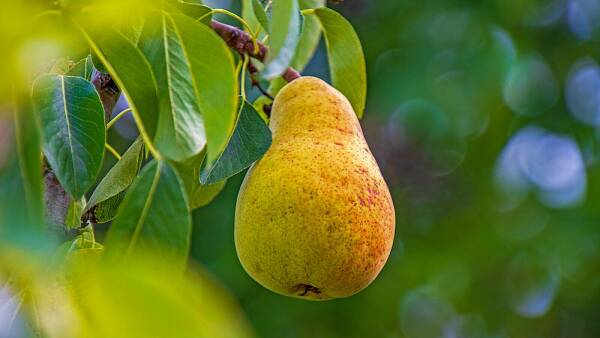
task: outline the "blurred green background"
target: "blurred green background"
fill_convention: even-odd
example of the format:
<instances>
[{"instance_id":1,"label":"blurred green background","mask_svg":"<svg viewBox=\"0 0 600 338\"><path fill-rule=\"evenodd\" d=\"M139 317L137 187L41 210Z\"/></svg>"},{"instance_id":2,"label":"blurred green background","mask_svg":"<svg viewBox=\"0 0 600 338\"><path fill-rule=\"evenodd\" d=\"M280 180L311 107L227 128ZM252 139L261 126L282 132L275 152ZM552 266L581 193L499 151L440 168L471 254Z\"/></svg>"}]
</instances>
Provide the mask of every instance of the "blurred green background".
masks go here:
<instances>
[{"instance_id":1,"label":"blurred green background","mask_svg":"<svg viewBox=\"0 0 600 338\"><path fill-rule=\"evenodd\" d=\"M461 337L600 337L600 170L599 166L600 86L600 0L512 0L466 1L346 0L338 5L328 4L351 20L361 38L366 55L369 79L367 112L361 124L392 192L396 206L397 230L392 254L382 272L369 288L351 298L319 303L301 301L276 295L259 286L244 272L236 256L233 239L233 221L236 196L243 173L230 180L223 192L212 204L195 212L192 258L207 267L237 298L260 337L404 337L408 338ZM305 73L328 78L323 45ZM206 1L210 5L223 6L239 12L239 1Z\"/></svg>"}]
</instances>

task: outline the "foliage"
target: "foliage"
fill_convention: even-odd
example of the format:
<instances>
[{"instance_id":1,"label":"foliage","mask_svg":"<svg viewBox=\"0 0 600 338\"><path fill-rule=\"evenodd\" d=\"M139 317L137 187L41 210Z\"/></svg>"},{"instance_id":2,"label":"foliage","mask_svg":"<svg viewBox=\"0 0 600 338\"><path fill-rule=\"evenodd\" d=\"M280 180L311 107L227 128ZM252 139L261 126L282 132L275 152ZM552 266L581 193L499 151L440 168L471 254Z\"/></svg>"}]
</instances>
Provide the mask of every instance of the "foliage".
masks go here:
<instances>
[{"instance_id":1,"label":"foliage","mask_svg":"<svg viewBox=\"0 0 600 338\"><path fill-rule=\"evenodd\" d=\"M308 11L325 4L321 1L244 2L258 16L262 32L252 23L224 9L213 9L198 2L180 1L132 1L42 2L29 7L18 2L2 5L7 18L0 30L7 57L1 68L11 86L0 86L0 231L0 336L97 337L167 336L178 337L248 337L253 335L227 294L217 288L189 262L192 232L191 211L209 204L225 186L226 179L248 168L266 152L272 142L267 117L256 110L245 86L247 73L273 88L283 86L279 77L291 66L303 68L314 55L322 31ZM244 56L210 26L215 13L224 13L238 20L243 29L235 28L238 38L245 28L253 46L270 50L258 58L256 49ZM132 118L139 137L115 141L115 129L123 128ZM358 61L344 69L348 75L366 71ZM357 94L351 98L364 101L366 90L361 82ZM353 32L349 26L335 36L340 41ZM361 44L353 44L351 53L362 59ZM124 97L124 105L112 109L119 94ZM267 44L259 47L259 35Z\"/></svg>"},{"instance_id":2,"label":"foliage","mask_svg":"<svg viewBox=\"0 0 600 338\"><path fill-rule=\"evenodd\" d=\"M597 0L510 0L466 1L350 0L326 2L346 20L324 8L324 0L298 0L299 14L287 11L278 18L300 38L272 22L275 1L166 0L6 1L1 5L0 106L0 336L101 337L172 336L251 337L244 315L260 337L395 337L410 338L459 337L598 337L600 330L599 238L599 163L598 113L600 12ZM207 8L217 3L242 16L253 34L270 47L269 32L278 31L277 44L297 47L277 54L277 74L286 64L305 74L327 79L351 100L359 115L365 105L363 129L393 195L397 212L397 233L391 257L379 278L365 291L351 298L316 304L284 298L260 287L245 274L236 256L233 238L233 211L243 173L233 175L261 154L254 153L218 175L229 178L210 185L201 184L199 177L225 158L238 160L242 157L224 154L248 148L231 144L240 112L242 90L266 122L270 98L242 82L243 58L225 47L207 27L212 18L242 27L235 19ZM95 84L97 93L115 88L97 83L99 72L108 72L124 97L114 110L105 114L105 122L123 112L106 134L106 142L115 148L120 161L107 152L99 169L86 162L80 168L93 177L93 182L51 182L56 170L43 154L45 141L60 141L47 134L31 96L36 78L76 77ZM171 248L146 253L142 247L119 265L122 250L109 254L117 244L102 246L127 193L130 201L145 203L148 184L130 185L160 171L166 175L158 183L178 197L173 201L163 198L148 202L169 215L172 202L193 212L192 225L179 214L183 227L170 220L168 231L191 232L190 247L179 239L178 251L190 250L183 275L181 258L155 257ZM83 218L83 225L64 233L51 225L48 207L65 203L63 225ZM221 58L211 58L203 50L195 54L203 64L220 65L200 71L183 53L203 40L207 48L220 50ZM273 97L286 82L279 77L264 78L264 63L252 60L259 73L252 75ZM178 74L165 75L167 63L189 75L178 86L186 87L168 91ZM83 192L84 209L79 211L82 201L54 190L63 183ZM78 283L52 290L48 288L66 270ZM194 27L188 44L175 32L180 22ZM163 32L144 30L145 20L156 18ZM35 304L45 314L42 328L32 315ZM176 127L187 120L204 131ZM168 38L168 44L149 45L148 39ZM210 273L226 286L226 290L213 286ZM142 244L152 246L147 236L154 231L141 232ZM229 295L233 294L246 314L242 315ZM352 48L364 46L364 61ZM251 130L264 130L265 122L253 125ZM139 229L158 229L144 221ZM174 57L166 63L165 45ZM65 158L79 158L78 154L58 153ZM108 223L89 226L87 220ZM199 260L207 269L193 268ZM290 24L299 17L300 29ZM188 86L197 80L198 92ZM74 267L68 260L82 260Z\"/></svg>"}]
</instances>

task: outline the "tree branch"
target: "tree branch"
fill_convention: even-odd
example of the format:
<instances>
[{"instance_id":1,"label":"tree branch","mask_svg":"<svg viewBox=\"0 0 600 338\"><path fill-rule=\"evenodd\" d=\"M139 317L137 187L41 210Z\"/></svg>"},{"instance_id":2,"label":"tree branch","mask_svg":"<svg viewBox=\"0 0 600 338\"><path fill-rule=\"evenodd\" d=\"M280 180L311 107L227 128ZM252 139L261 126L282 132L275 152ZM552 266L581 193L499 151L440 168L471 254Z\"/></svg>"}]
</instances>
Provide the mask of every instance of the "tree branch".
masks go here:
<instances>
[{"instance_id":1,"label":"tree branch","mask_svg":"<svg viewBox=\"0 0 600 338\"><path fill-rule=\"evenodd\" d=\"M96 88L105 111L106 121L108 122L111 116L112 111L118 100L121 92L117 85L115 83L110 75L100 72L96 72L92 82Z\"/></svg>"},{"instance_id":2,"label":"tree branch","mask_svg":"<svg viewBox=\"0 0 600 338\"><path fill-rule=\"evenodd\" d=\"M48 229L53 236L61 240L66 240L68 236L69 230L66 224L67 220L68 211L71 201L71 197L64 189L59 182L56 176L46 163L43 163L43 178L44 190L45 212L45 223Z\"/></svg>"},{"instance_id":3,"label":"tree branch","mask_svg":"<svg viewBox=\"0 0 600 338\"><path fill-rule=\"evenodd\" d=\"M252 38L248 33L236 27L222 23L218 21L212 20L210 24L212 28L216 31L227 44L231 48L238 52L240 54L247 54L251 57L260 61L264 61L268 52L268 48L262 43L258 42L258 50L256 53ZM300 77L300 73L291 67L286 70L282 76L288 83Z\"/></svg>"}]
</instances>

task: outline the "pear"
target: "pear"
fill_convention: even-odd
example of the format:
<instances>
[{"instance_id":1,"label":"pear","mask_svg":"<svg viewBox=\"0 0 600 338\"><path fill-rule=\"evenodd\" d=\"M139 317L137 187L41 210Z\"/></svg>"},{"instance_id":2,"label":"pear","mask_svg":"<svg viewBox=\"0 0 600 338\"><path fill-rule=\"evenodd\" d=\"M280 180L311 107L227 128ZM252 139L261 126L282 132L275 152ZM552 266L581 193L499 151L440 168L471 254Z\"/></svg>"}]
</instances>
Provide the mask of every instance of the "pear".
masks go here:
<instances>
[{"instance_id":1,"label":"pear","mask_svg":"<svg viewBox=\"0 0 600 338\"><path fill-rule=\"evenodd\" d=\"M273 136L272 145L263 157L249 169L240 189L237 201L235 219L235 240L237 253L241 263L249 275L266 288L283 295L312 300L323 300L350 296L362 290L372 282L385 264L391 250L395 227L395 214L392 200L386 184L364 138L360 125L349 101L338 91L320 79L312 77L301 77L286 85L278 94L273 105L270 126Z\"/></svg>"}]
</instances>

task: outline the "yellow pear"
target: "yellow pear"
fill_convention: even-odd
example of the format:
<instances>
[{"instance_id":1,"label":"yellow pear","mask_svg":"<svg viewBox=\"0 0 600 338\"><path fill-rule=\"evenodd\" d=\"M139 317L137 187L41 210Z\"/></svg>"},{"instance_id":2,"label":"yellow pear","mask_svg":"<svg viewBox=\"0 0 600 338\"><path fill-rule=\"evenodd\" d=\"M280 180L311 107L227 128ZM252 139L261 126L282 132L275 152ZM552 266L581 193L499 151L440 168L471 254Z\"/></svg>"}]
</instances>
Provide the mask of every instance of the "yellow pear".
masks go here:
<instances>
[{"instance_id":1,"label":"yellow pear","mask_svg":"<svg viewBox=\"0 0 600 338\"><path fill-rule=\"evenodd\" d=\"M373 281L385 264L392 246L395 226L395 215L391 196L365 140L357 118L349 101L338 91L320 79L312 77L301 77L285 86L277 96L273 105L270 125L273 135L272 145L263 158L253 165L248 172L238 195L235 219L235 240L238 256L244 268L255 280L268 289L284 295L313 300L323 300L350 296L363 289Z\"/></svg>"}]
</instances>

